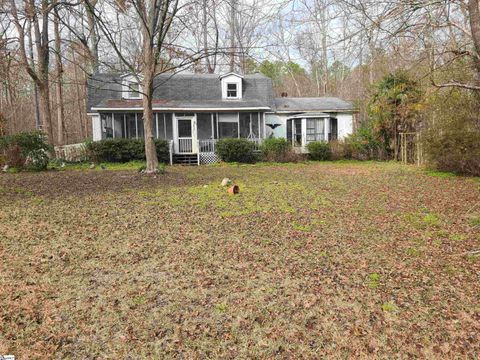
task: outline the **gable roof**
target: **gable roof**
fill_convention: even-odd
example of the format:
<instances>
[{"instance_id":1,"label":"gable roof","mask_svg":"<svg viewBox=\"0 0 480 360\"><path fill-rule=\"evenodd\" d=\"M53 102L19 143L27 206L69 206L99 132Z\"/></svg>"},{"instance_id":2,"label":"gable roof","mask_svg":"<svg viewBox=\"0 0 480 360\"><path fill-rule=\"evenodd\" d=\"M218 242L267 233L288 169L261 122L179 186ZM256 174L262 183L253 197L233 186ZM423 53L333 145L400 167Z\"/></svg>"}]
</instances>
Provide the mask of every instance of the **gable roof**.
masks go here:
<instances>
[{"instance_id":1,"label":"gable roof","mask_svg":"<svg viewBox=\"0 0 480 360\"><path fill-rule=\"evenodd\" d=\"M322 112L355 111L355 108L352 103L333 97L304 97L300 98L288 97L283 97L274 99L276 112L304 112L311 111Z\"/></svg>"},{"instance_id":2,"label":"gable roof","mask_svg":"<svg viewBox=\"0 0 480 360\"><path fill-rule=\"evenodd\" d=\"M177 74L165 73L156 77L154 81L154 109L164 109L208 109L212 108L217 109L250 109L254 108L263 109L273 109L275 105L274 100L272 83L271 79L261 74L244 75L242 89L243 95L241 100L222 100L221 81L218 74L193 74L181 73ZM88 112L100 108L141 108L141 103L135 102L122 98L122 74L96 74L88 81Z\"/></svg>"}]
</instances>

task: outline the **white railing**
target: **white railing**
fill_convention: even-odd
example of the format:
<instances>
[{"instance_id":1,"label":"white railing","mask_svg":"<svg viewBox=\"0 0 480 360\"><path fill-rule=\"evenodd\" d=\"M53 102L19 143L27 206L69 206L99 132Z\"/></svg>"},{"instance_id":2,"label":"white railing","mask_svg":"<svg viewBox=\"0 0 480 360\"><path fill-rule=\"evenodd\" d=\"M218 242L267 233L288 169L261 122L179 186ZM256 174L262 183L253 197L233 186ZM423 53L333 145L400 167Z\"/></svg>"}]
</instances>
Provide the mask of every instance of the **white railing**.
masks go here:
<instances>
[{"instance_id":1,"label":"white railing","mask_svg":"<svg viewBox=\"0 0 480 360\"><path fill-rule=\"evenodd\" d=\"M193 142L191 138L182 138L178 139L178 152L181 153L192 153L193 151Z\"/></svg>"},{"instance_id":2,"label":"white railing","mask_svg":"<svg viewBox=\"0 0 480 360\"><path fill-rule=\"evenodd\" d=\"M215 153L216 151L216 144L218 141L218 139L209 139L205 140L199 140L198 143L198 148L200 153ZM262 142L262 139L256 138L249 138L246 140L248 140L254 144L254 148L255 152L260 150L260 146Z\"/></svg>"},{"instance_id":3,"label":"white railing","mask_svg":"<svg viewBox=\"0 0 480 360\"><path fill-rule=\"evenodd\" d=\"M199 152L202 153L214 153L216 150L216 144L218 140L216 139L208 139L206 140L199 140Z\"/></svg>"}]
</instances>

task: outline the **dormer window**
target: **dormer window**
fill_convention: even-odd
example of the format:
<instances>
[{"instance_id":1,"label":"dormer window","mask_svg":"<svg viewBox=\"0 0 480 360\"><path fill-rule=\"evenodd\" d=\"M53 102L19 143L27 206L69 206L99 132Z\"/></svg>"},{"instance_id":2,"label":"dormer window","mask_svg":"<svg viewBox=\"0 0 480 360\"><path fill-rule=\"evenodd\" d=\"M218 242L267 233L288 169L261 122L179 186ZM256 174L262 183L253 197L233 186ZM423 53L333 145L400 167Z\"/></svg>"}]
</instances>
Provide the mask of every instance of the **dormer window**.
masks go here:
<instances>
[{"instance_id":1,"label":"dormer window","mask_svg":"<svg viewBox=\"0 0 480 360\"><path fill-rule=\"evenodd\" d=\"M139 99L143 98L141 93L142 89L138 79L135 76L131 75L126 75L123 77L122 86L122 97L125 99Z\"/></svg>"},{"instance_id":2,"label":"dormer window","mask_svg":"<svg viewBox=\"0 0 480 360\"><path fill-rule=\"evenodd\" d=\"M222 94L222 99L227 100L242 100L242 88L243 76L233 73L229 73L221 76L220 75Z\"/></svg>"},{"instance_id":3,"label":"dormer window","mask_svg":"<svg viewBox=\"0 0 480 360\"><path fill-rule=\"evenodd\" d=\"M139 94L140 87L138 83L131 82L129 85L129 87L128 98L133 99L140 98L140 92Z\"/></svg>"},{"instance_id":4,"label":"dormer window","mask_svg":"<svg viewBox=\"0 0 480 360\"><path fill-rule=\"evenodd\" d=\"M237 83L227 83L227 98L234 98L234 99L238 98L238 96Z\"/></svg>"}]
</instances>

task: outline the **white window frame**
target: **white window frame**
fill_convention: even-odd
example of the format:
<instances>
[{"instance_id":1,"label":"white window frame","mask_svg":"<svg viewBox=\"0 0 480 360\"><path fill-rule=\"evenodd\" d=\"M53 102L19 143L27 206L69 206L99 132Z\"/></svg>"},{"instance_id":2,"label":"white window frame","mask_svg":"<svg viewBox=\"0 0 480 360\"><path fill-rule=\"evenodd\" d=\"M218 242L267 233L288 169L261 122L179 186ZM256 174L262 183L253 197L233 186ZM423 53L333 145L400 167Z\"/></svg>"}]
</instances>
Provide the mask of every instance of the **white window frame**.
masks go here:
<instances>
[{"instance_id":1,"label":"white window frame","mask_svg":"<svg viewBox=\"0 0 480 360\"><path fill-rule=\"evenodd\" d=\"M125 99L142 99L143 96L142 93L143 90L141 84L134 76L130 75L131 76L127 76L123 79L122 86L122 92L123 96L121 96ZM138 84L138 93L136 93L136 96L132 96L132 92L131 85L133 84Z\"/></svg>"},{"instance_id":2,"label":"white window frame","mask_svg":"<svg viewBox=\"0 0 480 360\"><path fill-rule=\"evenodd\" d=\"M227 82L226 85L226 98L229 99L239 99L239 84L236 82ZM229 96L229 91L234 91L228 89L229 85L233 85L235 86L235 90L236 96Z\"/></svg>"}]
</instances>

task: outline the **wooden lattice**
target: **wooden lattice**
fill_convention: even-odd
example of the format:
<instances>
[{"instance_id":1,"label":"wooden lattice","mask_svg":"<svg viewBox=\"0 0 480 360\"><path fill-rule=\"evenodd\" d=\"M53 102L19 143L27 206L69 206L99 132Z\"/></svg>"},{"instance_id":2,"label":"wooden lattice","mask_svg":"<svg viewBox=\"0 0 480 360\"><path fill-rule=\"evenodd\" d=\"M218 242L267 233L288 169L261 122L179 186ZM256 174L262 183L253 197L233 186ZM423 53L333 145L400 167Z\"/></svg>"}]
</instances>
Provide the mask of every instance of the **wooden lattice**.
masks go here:
<instances>
[{"instance_id":1,"label":"wooden lattice","mask_svg":"<svg viewBox=\"0 0 480 360\"><path fill-rule=\"evenodd\" d=\"M219 158L217 154L213 152L207 152L203 153L200 153L200 163L203 164L210 164L215 163L219 161Z\"/></svg>"}]
</instances>

